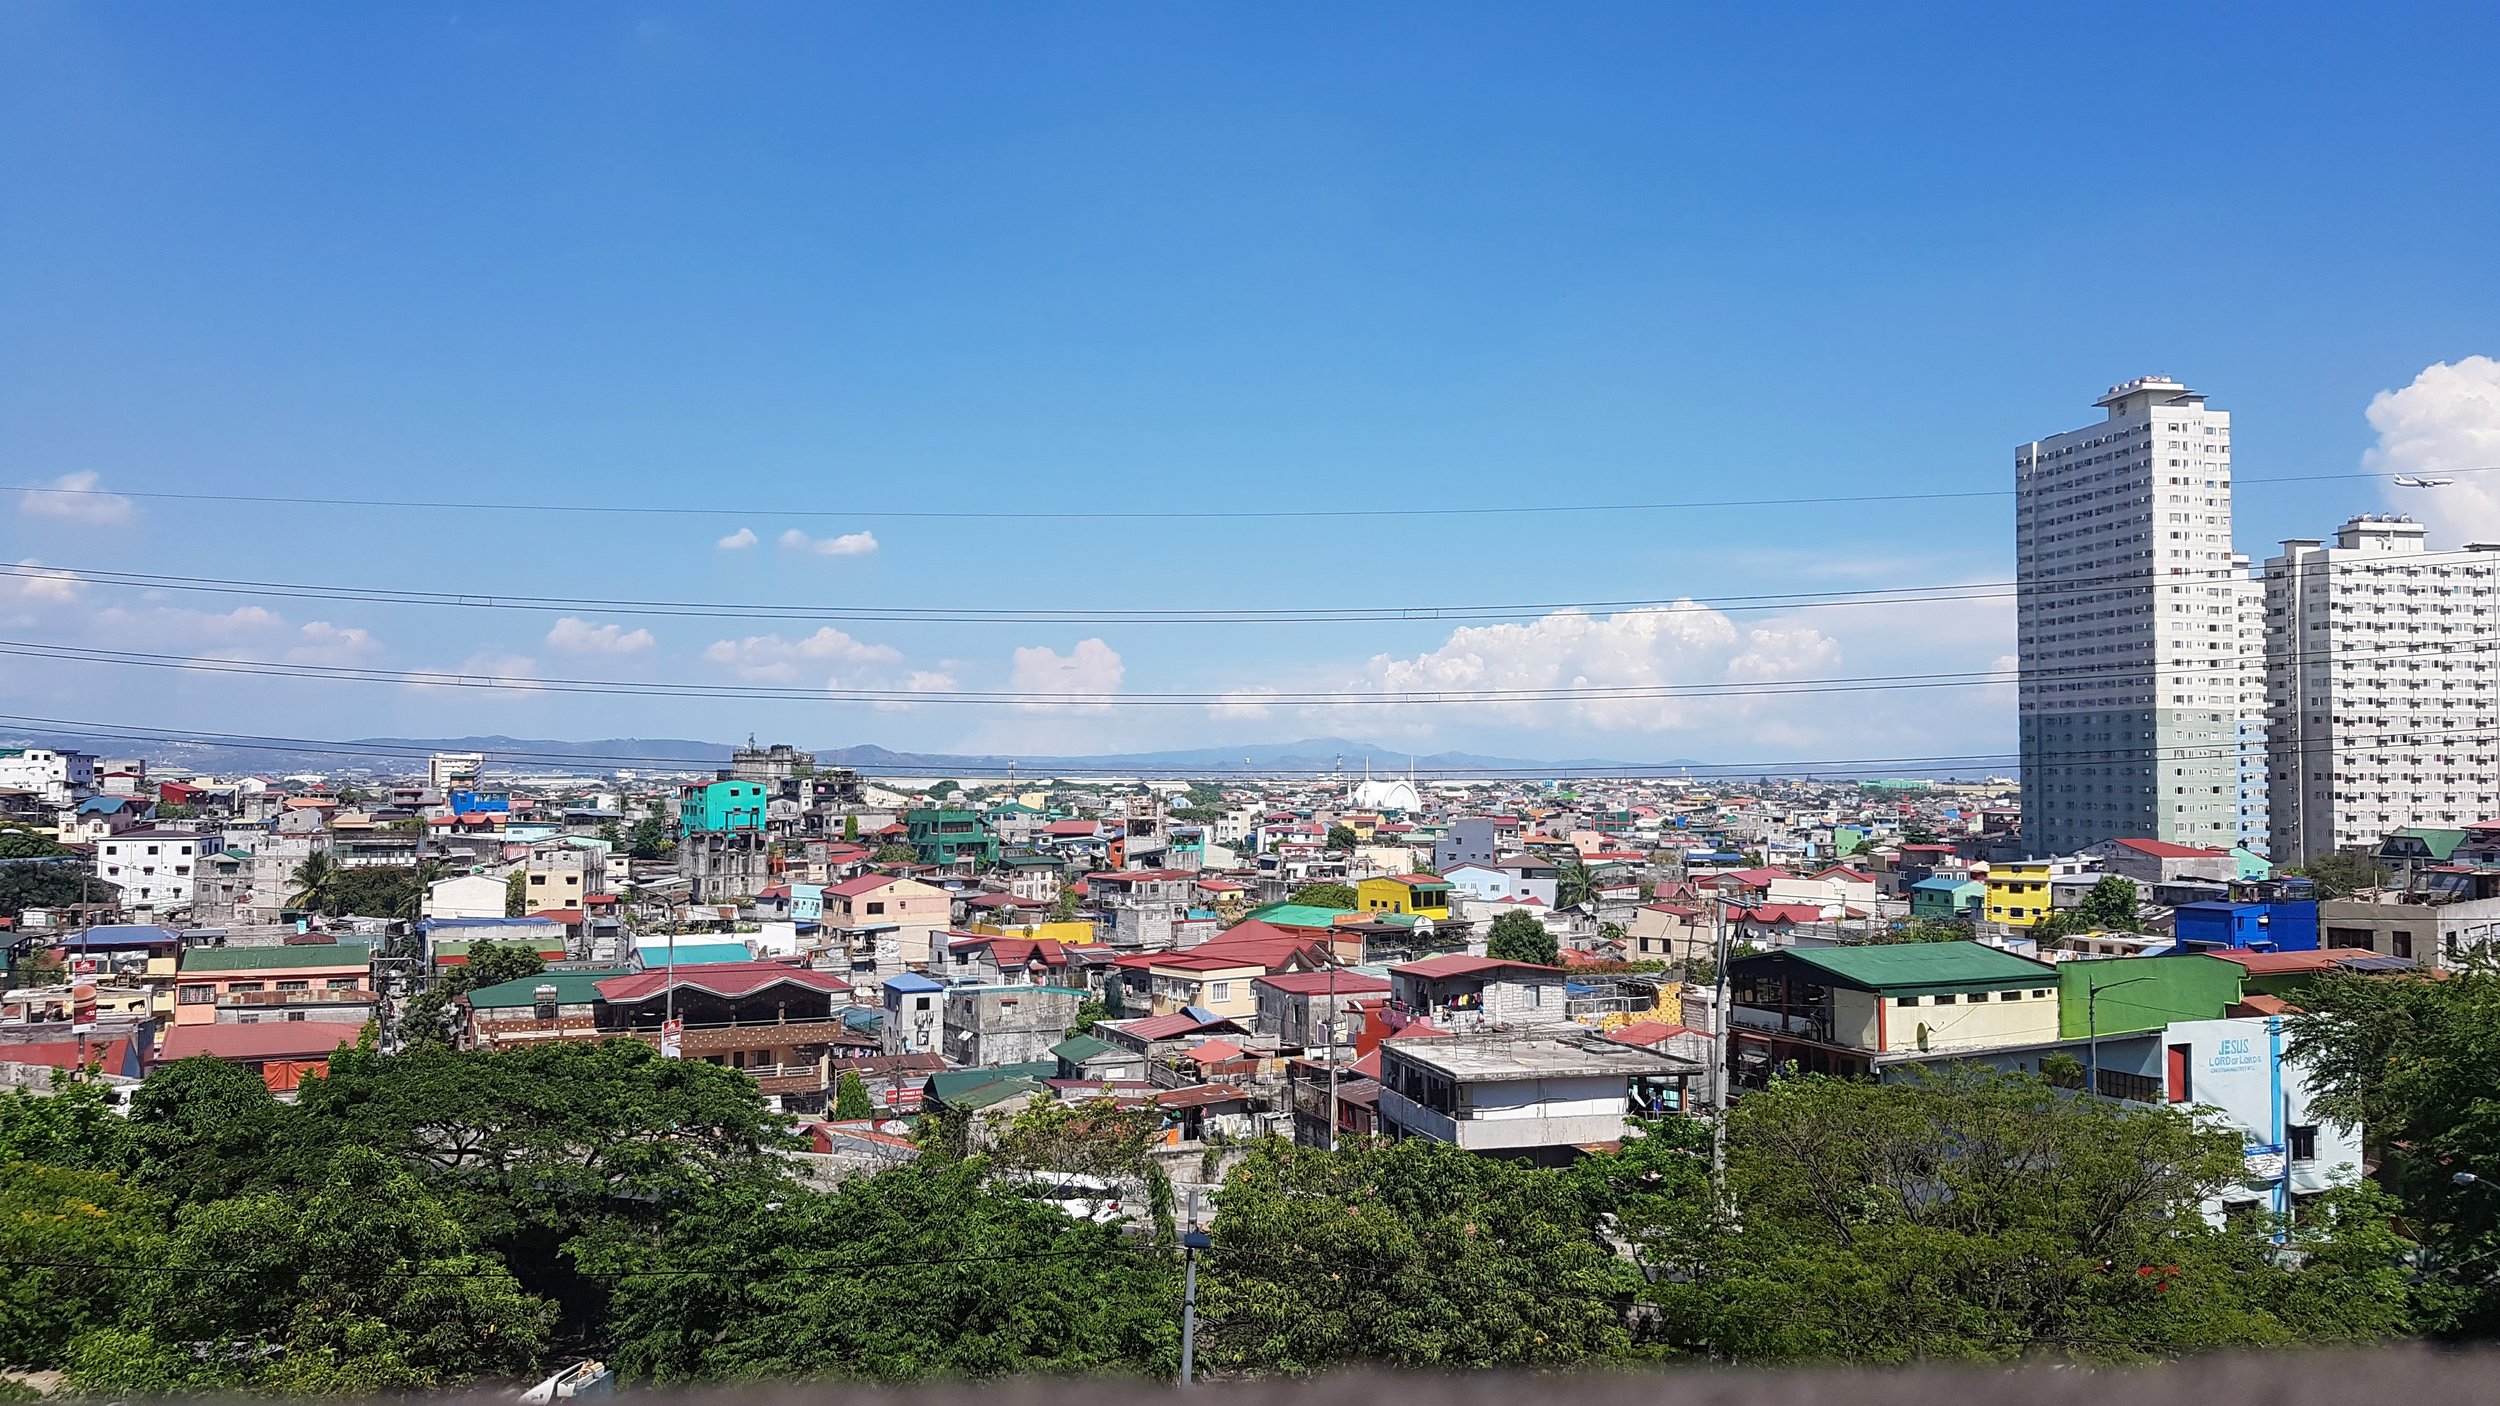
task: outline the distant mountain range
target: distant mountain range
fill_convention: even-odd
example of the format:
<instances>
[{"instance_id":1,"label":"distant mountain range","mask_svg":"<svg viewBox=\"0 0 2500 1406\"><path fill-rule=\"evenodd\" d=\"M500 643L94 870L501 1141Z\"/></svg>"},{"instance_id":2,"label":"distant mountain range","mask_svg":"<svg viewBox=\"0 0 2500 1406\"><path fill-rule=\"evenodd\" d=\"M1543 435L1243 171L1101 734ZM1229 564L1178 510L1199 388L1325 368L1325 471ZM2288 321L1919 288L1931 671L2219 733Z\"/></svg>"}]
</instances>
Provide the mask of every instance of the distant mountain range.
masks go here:
<instances>
[{"instance_id":1,"label":"distant mountain range","mask_svg":"<svg viewBox=\"0 0 2500 1406\"><path fill-rule=\"evenodd\" d=\"M622 769L656 772L707 770L728 764L736 745L683 738L618 738L583 741L514 738L502 735L429 738L364 738L341 744L190 742L60 733L5 735L5 743L73 748L109 756L140 756L154 763L213 773L277 774L301 771L361 771L402 775L422 772L428 753L481 751L502 769L597 774ZM1410 766L1410 753L1373 742L1331 737L1288 742L1080 756L900 752L871 744L813 749L819 765L851 768L868 775L939 776L949 773L996 775L1012 769L1036 774L1121 772L1219 774L1344 771L1360 775L1368 761L1375 775L1400 776ZM1492 771L1567 776L1633 768L1706 767L1690 758L1644 763L1594 758L1542 760L1448 751L1411 756L1417 775Z\"/></svg>"}]
</instances>

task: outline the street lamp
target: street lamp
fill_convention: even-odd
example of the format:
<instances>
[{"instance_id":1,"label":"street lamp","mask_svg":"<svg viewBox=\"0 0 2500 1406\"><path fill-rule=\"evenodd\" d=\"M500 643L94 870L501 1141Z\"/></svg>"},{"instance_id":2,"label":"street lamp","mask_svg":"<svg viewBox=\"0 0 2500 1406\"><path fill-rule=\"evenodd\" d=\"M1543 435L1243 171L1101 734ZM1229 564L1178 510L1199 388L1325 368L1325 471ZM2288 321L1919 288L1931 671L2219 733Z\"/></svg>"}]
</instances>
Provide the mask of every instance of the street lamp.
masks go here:
<instances>
[{"instance_id":1,"label":"street lamp","mask_svg":"<svg viewBox=\"0 0 2500 1406\"><path fill-rule=\"evenodd\" d=\"M2097 985L2087 983L2088 1092L2098 1095L2097 1038L2097 998L2102 992L2154 979L2150 974Z\"/></svg>"}]
</instances>

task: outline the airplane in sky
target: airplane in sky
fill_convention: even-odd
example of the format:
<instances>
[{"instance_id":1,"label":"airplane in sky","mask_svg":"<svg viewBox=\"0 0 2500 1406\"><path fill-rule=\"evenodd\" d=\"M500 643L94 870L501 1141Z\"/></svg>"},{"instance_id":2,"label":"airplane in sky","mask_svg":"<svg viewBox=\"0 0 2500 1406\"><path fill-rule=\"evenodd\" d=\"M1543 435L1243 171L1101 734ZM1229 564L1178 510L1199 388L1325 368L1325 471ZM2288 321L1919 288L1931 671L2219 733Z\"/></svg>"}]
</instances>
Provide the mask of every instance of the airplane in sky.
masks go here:
<instances>
[{"instance_id":1,"label":"airplane in sky","mask_svg":"<svg viewBox=\"0 0 2500 1406\"><path fill-rule=\"evenodd\" d=\"M2436 478L2401 475L2395 475L2392 481L2395 486L2415 488L2434 488L2453 484L2455 480L2448 478Z\"/></svg>"}]
</instances>

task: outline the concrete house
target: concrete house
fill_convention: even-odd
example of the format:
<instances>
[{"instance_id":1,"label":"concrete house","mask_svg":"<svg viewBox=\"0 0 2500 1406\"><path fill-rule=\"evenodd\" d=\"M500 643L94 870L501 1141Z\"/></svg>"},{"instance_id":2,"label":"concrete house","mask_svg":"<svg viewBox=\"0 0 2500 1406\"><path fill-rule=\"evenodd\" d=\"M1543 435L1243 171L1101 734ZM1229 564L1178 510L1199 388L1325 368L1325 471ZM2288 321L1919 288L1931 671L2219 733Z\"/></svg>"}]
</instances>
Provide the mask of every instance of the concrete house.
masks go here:
<instances>
[{"instance_id":1,"label":"concrete house","mask_svg":"<svg viewBox=\"0 0 2500 1406\"><path fill-rule=\"evenodd\" d=\"M1564 1019L1566 978L1562 968L1452 953L1390 968L1391 995L1388 1007L1401 1021L1423 1020L1440 1029L1452 1031L1496 1026L1544 1024Z\"/></svg>"},{"instance_id":2,"label":"concrete house","mask_svg":"<svg viewBox=\"0 0 2500 1406\"><path fill-rule=\"evenodd\" d=\"M1070 988L1018 985L997 987L951 988L944 995L942 1045L940 1053L957 1066L986 1066L1052 1059L1051 1049L1063 1041L1086 994Z\"/></svg>"},{"instance_id":3,"label":"concrete house","mask_svg":"<svg viewBox=\"0 0 2500 1406\"><path fill-rule=\"evenodd\" d=\"M1391 1040L1379 1048L1378 1111L1384 1132L1393 1137L1420 1137L1544 1166L1572 1161L1582 1148L1620 1141L1631 1110L1672 1102L1681 1107L1686 1083L1703 1073L1701 1066L1658 1049L1609 1040L1596 1032L1568 1024L1444 1039Z\"/></svg>"},{"instance_id":4,"label":"concrete house","mask_svg":"<svg viewBox=\"0 0 2500 1406\"><path fill-rule=\"evenodd\" d=\"M1738 1086L1757 1083L1792 1061L1807 1072L1864 1076L1885 1056L2049 1043L2060 1039L2059 973L2055 967L1970 941L1853 947L1785 948L1734 960L1729 964L1731 1061Z\"/></svg>"}]
</instances>

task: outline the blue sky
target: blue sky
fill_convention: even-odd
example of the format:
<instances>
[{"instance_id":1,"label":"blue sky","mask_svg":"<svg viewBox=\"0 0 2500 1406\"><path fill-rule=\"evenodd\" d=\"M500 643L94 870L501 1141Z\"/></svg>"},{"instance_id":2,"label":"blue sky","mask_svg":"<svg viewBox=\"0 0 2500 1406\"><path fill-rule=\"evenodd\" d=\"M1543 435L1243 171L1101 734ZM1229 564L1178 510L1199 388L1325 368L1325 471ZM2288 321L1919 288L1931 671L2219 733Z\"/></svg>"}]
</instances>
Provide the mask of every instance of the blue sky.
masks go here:
<instances>
[{"instance_id":1,"label":"blue sky","mask_svg":"<svg viewBox=\"0 0 2500 1406\"><path fill-rule=\"evenodd\" d=\"M2370 482L2250 483L2355 470L2381 442L2369 406L2437 364L2500 353L2500 149L2487 139L2492 7L2195 6L2149 16L2025 6L240 6L34 5L1 10L0 483L79 481L108 490L676 505L723 515L553 515L51 500L0 511L0 560L291 581L605 597L927 606L1301 606L1716 597L2010 577L2010 505L2001 498L1584 515L1206 521L897 519L877 511L933 507L1042 512L1480 506L2003 489L2015 441L2085 424L2104 385L2151 370L2182 377L2236 414L2241 550L2320 532L2384 497ZM1245 692L1226 707L1091 710L592 697L261 680L0 659L0 712L243 731L779 736L805 743L1072 750L1346 734L1507 754L1748 759L1959 754L2011 743L2010 690L1522 706L1264 707L1254 690L1721 681L1986 669L2014 647L2004 603L1533 622L1476 636L1426 621L1317 626L858 625L808 642L808 625L195 598L20 576L0 593L5 639L510 675L918 688ZM2460 393L2423 391L2429 421L2476 445L2475 374Z\"/></svg>"}]
</instances>

